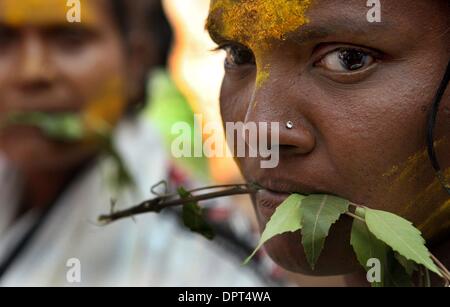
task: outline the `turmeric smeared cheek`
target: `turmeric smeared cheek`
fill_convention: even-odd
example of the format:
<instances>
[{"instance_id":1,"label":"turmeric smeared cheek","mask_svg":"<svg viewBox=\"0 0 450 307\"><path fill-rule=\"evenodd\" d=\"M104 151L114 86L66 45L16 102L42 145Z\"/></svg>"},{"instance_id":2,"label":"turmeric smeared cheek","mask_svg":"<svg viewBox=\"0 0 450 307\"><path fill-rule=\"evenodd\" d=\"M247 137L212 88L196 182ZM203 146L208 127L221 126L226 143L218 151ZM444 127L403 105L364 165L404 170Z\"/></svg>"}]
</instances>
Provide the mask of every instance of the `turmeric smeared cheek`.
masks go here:
<instances>
[{"instance_id":1,"label":"turmeric smeared cheek","mask_svg":"<svg viewBox=\"0 0 450 307\"><path fill-rule=\"evenodd\" d=\"M440 181L436 177L422 189L411 194L410 200L403 205L403 209L399 214L403 216L414 217L414 219L420 221L418 227L428 239L450 228L450 198L445 192ZM431 167L428 156L427 150L423 150L410 157L402 164L393 166L391 170L382 176L391 178L389 193L394 195L402 192L405 185L409 185L422 178L423 174L429 173ZM450 140L443 138L434 143L436 148L447 145ZM445 177L447 182L450 180L450 168L443 170L443 177Z\"/></svg>"},{"instance_id":2,"label":"turmeric smeared cheek","mask_svg":"<svg viewBox=\"0 0 450 307\"><path fill-rule=\"evenodd\" d=\"M233 0L213 0L211 4L210 13L207 26L213 32L220 33L221 36L229 40L238 42L250 48L258 59L270 47L272 42L285 40L287 35L292 32L297 30L309 22L306 13L311 4L311 0L299 0L295 1L291 0L243 0L239 1ZM270 78L269 66L265 65L259 65L256 80L256 86L260 87Z\"/></svg>"},{"instance_id":3,"label":"turmeric smeared cheek","mask_svg":"<svg viewBox=\"0 0 450 307\"><path fill-rule=\"evenodd\" d=\"M0 0L0 20L4 23L12 26L35 25L58 23L62 22L67 23L67 13L70 8L67 5L67 0ZM81 4L80 6L81 22L84 23L89 23L93 21L92 0L80 0Z\"/></svg>"},{"instance_id":4,"label":"turmeric smeared cheek","mask_svg":"<svg viewBox=\"0 0 450 307\"><path fill-rule=\"evenodd\" d=\"M87 131L88 131L88 138L94 136L100 132L103 133L110 133L125 112L127 104L126 99L124 82L123 78L117 76L106 81L104 85L100 87L98 92L87 104L82 113L83 120Z\"/></svg>"},{"instance_id":5,"label":"turmeric smeared cheek","mask_svg":"<svg viewBox=\"0 0 450 307\"><path fill-rule=\"evenodd\" d=\"M435 234L438 234L449 229L450 227L450 196L447 199L439 203L439 205L422 224L419 225L419 229L423 231L426 236L431 237ZM442 172L444 178L448 183L450 180L450 167ZM435 190L441 190L443 189L442 185L440 181L436 179L433 185Z\"/></svg>"}]
</instances>

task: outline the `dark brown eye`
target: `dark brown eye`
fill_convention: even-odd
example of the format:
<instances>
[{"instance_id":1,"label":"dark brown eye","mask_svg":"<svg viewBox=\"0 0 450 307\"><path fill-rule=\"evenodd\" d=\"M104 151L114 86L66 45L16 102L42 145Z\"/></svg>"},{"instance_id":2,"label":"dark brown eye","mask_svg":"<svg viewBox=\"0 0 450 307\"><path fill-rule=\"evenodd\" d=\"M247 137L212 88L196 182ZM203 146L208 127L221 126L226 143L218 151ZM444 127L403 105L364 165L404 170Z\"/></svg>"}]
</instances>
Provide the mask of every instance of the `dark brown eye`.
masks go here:
<instances>
[{"instance_id":1,"label":"dark brown eye","mask_svg":"<svg viewBox=\"0 0 450 307\"><path fill-rule=\"evenodd\" d=\"M0 46L3 48L10 44L17 36L17 32L11 28L0 25Z\"/></svg>"},{"instance_id":2,"label":"dark brown eye","mask_svg":"<svg viewBox=\"0 0 450 307\"><path fill-rule=\"evenodd\" d=\"M55 44L60 48L66 50L73 51L77 49L82 48L94 35L88 30L83 28L69 27L60 27L49 30L47 34L54 44Z\"/></svg>"},{"instance_id":3,"label":"dark brown eye","mask_svg":"<svg viewBox=\"0 0 450 307\"><path fill-rule=\"evenodd\" d=\"M334 72L351 72L363 69L373 64L375 60L374 57L369 54L368 53L358 49L342 48L329 53L320 61L317 65Z\"/></svg>"},{"instance_id":4,"label":"dark brown eye","mask_svg":"<svg viewBox=\"0 0 450 307\"><path fill-rule=\"evenodd\" d=\"M246 65L251 64L249 65L254 65L255 63L255 59L253 54L251 50L242 46L234 45L229 45L222 47L226 52L225 67L230 67Z\"/></svg>"}]
</instances>

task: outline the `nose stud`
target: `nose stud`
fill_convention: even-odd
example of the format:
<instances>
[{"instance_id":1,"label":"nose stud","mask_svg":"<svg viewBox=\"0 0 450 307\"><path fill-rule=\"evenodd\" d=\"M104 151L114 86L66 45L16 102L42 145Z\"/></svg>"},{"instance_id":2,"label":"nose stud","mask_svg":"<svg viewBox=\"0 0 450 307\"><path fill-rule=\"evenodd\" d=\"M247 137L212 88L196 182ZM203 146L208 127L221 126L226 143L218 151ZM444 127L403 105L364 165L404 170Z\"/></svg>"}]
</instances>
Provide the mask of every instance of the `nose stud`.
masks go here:
<instances>
[{"instance_id":1,"label":"nose stud","mask_svg":"<svg viewBox=\"0 0 450 307\"><path fill-rule=\"evenodd\" d=\"M286 124L286 128L290 130L293 129L294 125L292 121L288 121Z\"/></svg>"}]
</instances>

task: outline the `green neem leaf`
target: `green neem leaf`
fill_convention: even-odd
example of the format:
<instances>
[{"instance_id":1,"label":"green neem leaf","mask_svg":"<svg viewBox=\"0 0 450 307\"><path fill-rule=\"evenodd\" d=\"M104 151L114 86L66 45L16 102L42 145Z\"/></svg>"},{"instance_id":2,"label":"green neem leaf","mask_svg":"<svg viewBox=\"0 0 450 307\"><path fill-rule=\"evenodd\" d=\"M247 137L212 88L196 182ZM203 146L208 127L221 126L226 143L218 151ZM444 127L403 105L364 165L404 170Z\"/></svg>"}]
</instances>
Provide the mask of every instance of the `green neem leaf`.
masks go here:
<instances>
[{"instance_id":1,"label":"green neem leaf","mask_svg":"<svg viewBox=\"0 0 450 307\"><path fill-rule=\"evenodd\" d=\"M395 253L395 257L398 263L404 268L406 273L410 276L412 276L414 272L418 270L419 269L416 263L413 261L407 259L403 256L397 253Z\"/></svg>"},{"instance_id":2,"label":"green neem leaf","mask_svg":"<svg viewBox=\"0 0 450 307\"><path fill-rule=\"evenodd\" d=\"M421 235L421 232L417 229L408 221L392 213L366 208L366 222L370 232L376 236L380 240L384 242L397 252L408 260L411 260L419 264L423 265L431 271L442 277L442 275L437 267L432 260L429 252L425 245L425 241Z\"/></svg>"},{"instance_id":3,"label":"green neem leaf","mask_svg":"<svg viewBox=\"0 0 450 307\"><path fill-rule=\"evenodd\" d=\"M86 134L84 122L79 114L73 113L62 113L54 114L42 112L19 112L10 114L4 122L0 123L0 128L15 125L24 125L38 128L48 137L58 141L78 141L84 138ZM112 136L107 128L95 131L98 137L102 139L104 150L110 155L114 162L116 167L116 175L114 179L115 187L118 188L134 184L134 181L123 160L115 148L113 144Z\"/></svg>"},{"instance_id":4,"label":"green neem leaf","mask_svg":"<svg viewBox=\"0 0 450 307\"><path fill-rule=\"evenodd\" d=\"M198 233L211 241L214 237L214 232L210 225L205 221L202 208L197 203L193 201L188 203L183 206L182 215L185 226L189 228L193 232ZM178 188L178 193L182 199L187 199L193 196L187 191L182 187Z\"/></svg>"},{"instance_id":5,"label":"green neem leaf","mask_svg":"<svg viewBox=\"0 0 450 307\"><path fill-rule=\"evenodd\" d=\"M82 118L77 114L68 113L64 114L53 114L38 112L27 112L25 113L15 113L10 115L2 125L2 126L15 125L19 124L22 125L27 125L35 127L39 129L48 136L54 139L64 141L73 141L82 139L85 133Z\"/></svg>"},{"instance_id":6,"label":"green neem leaf","mask_svg":"<svg viewBox=\"0 0 450 307\"><path fill-rule=\"evenodd\" d=\"M245 265L251 260L256 253L267 241L276 236L285 233L290 232L294 232L301 229L301 207L302 201L305 197L301 195L297 194L292 194L278 207L267 224L258 245L254 251L244 262Z\"/></svg>"},{"instance_id":7,"label":"green neem leaf","mask_svg":"<svg viewBox=\"0 0 450 307\"><path fill-rule=\"evenodd\" d=\"M115 173L112 179L112 183L116 189L121 189L127 187L135 187L135 181L125 162L120 154L114 145L112 135L98 135L102 137L103 147L105 151L113 161L115 169Z\"/></svg>"},{"instance_id":8,"label":"green neem leaf","mask_svg":"<svg viewBox=\"0 0 450 307\"><path fill-rule=\"evenodd\" d=\"M384 278L385 282L384 287L413 287L412 276L408 275L404 268L397 260L393 251L389 247L389 251L387 261L387 267L386 274Z\"/></svg>"},{"instance_id":9,"label":"green neem leaf","mask_svg":"<svg viewBox=\"0 0 450 307\"><path fill-rule=\"evenodd\" d=\"M372 282L372 287L383 287L385 284L385 277L387 273L387 259L389 248L385 243L379 240L372 234L370 232L366 224L362 221L355 219L352 227L350 244L351 244L356 255L358 262L364 267L366 271L370 268L367 266L368 260L375 258L379 260L381 264L381 270L380 274L381 278L380 282ZM355 213L360 217L364 218L366 210L358 208Z\"/></svg>"},{"instance_id":10,"label":"green neem leaf","mask_svg":"<svg viewBox=\"0 0 450 307\"><path fill-rule=\"evenodd\" d=\"M349 201L338 197L327 195L310 195L302 201L302 242L307 259L313 270L323 249L325 240L332 225L339 219L341 215L348 211L349 205Z\"/></svg>"},{"instance_id":11,"label":"green neem leaf","mask_svg":"<svg viewBox=\"0 0 450 307\"><path fill-rule=\"evenodd\" d=\"M380 282L373 282L372 287L412 287L411 275L406 274L405 269L396 261L393 250L386 244L375 237L369 230L365 222L355 219L353 223L351 238L351 244L359 262L368 272L371 269L367 266L368 260L374 258L380 260L381 270L380 275L381 279ZM360 217L365 218L365 208L358 208L355 213Z\"/></svg>"}]
</instances>

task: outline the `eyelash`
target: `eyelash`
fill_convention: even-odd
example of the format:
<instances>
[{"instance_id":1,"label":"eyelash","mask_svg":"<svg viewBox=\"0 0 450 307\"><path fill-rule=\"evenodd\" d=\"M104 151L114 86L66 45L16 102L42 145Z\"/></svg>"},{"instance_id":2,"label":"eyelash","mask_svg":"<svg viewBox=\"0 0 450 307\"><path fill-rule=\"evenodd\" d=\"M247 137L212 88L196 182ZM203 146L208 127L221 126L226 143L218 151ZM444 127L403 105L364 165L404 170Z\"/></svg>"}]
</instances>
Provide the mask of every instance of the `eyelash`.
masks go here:
<instances>
[{"instance_id":1,"label":"eyelash","mask_svg":"<svg viewBox=\"0 0 450 307\"><path fill-rule=\"evenodd\" d=\"M254 56L252 51L248 48L242 45L234 43L222 43L224 44L220 44L217 48L213 49L213 51L220 51L222 50L226 52L227 56L224 63L226 68L232 68L233 66L254 65L256 64ZM248 63L236 64L231 64L227 62L229 56L233 56L230 53L230 49L235 51L237 52L242 51L248 53L243 55L248 57L247 58Z\"/></svg>"}]
</instances>

